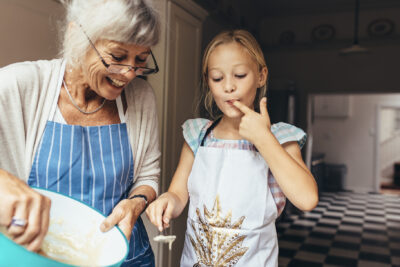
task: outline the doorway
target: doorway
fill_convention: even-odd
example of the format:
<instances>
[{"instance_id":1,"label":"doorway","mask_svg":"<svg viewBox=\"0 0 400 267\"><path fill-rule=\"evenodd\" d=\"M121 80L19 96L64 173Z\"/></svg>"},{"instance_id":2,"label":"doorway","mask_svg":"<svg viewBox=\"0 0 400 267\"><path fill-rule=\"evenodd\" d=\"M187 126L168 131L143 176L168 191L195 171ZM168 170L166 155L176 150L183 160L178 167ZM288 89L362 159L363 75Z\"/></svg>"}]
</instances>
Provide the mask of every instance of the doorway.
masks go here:
<instances>
[{"instance_id":1,"label":"doorway","mask_svg":"<svg viewBox=\"0 0 400 267\"><path fill-rule=\"evenodd\" d=\"M327 177L327 170L318 178L324 183L328 179L332 179L339 184L338 188L344 191L385 193L389 191L381 191L381 161L385 162L385 168L389 169L387 158L391 158L392 164L400 161L399 155L398 159L386 154L384 160L378 140L382 139L382 131L386 134L387 120L392 123L392 129L397 127L395 120L386 119L390 112L395 119L397 113L400 121L400 94L393 94L386 93L382 94L315 94L309 96L308 128L307 133L313 142L307 152L308 157L312 158L316 155L323 155L322 159L327 166L340 167L342 171L336 173L334 177ZM386 183L390 182L390 173L385 169L387 176ZM400 139L398 149L400 155Z\"/></svg>"},{"instance_id":2,"label":"doorway","mask_svg":"<svg viewBox=\"0 0 400 267\"><path fill-rule=\"evenodd\" d=\"M376 187L382 193L400 195L400 102L384 102L377 105L376 112L376 116L377 134L375 139L376 155L375 169Z\"/></svg>"}]
</instances>

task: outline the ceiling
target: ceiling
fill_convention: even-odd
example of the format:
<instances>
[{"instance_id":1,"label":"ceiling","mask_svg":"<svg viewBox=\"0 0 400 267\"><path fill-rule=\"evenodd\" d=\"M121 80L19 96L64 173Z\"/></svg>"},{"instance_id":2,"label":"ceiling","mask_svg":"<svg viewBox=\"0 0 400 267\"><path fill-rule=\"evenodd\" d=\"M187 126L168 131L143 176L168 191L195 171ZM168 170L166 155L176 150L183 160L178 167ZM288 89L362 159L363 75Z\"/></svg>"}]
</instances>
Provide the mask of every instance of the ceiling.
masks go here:
<instances>
[{"instance_id":1,"label":"ceiling","mask_svg":"<svg viewBox=\"0 0 400 267\"><path fill-rule=\"evenodd\" d=\"M344 17L342 16L337 20L347 19L348 25L352 25L356 3L357 0L192 0L208 11L211 18L227 28L243 28L249 30L257 37L261 34L259 25L262 25L263 21L267 20L290 21L285 19L285 17L292 16L304 16L304 21L309 17L316 15L320 17L326 15L326 18L336 17L336 13L349 14ZM400 0L360 0L360 17L370 12L380 14L385 13L389 11L394 17L400 17ZM398 10L398 16L394 14L396 10Z\"/></svg>"},{"instance_id":2,"label":"ceiling","mask_svg":"<svg viewBox=\"0 0 400 267\"><path fill-rule=\"evenodd\" d=\"M348 11L354 11L356 0L193 0L207 10L214 19L223 20L227 20L228 22L237 21L239 25L234 26L246 26L246 23L257 23L266 17L277 16L283 16L305 14L311 14L332 13ZM360 0L360 10L374 9L391 8L395 7L400 8L400 0ZM240 25L244 23L245 25Z\"/></svg>"}]
</instances>

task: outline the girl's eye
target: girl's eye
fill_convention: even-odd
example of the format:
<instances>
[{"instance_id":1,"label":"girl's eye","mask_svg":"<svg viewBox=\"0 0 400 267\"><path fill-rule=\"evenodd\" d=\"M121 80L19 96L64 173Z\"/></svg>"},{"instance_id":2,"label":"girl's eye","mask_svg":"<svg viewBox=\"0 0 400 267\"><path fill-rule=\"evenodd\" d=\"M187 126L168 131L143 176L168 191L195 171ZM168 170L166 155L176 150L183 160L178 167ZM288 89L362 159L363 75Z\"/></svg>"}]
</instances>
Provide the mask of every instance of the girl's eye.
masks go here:
<instances>
[{"instance_id":1,"label":"girl's eye","mask_svg":"<svg viewBox=\"0 0 400 267\"><path fill-rule=\"evenodd\" d=\"M125 56L117 56L111 53L110 54L113 60L120 62L121 61L125 59L127 57Z\"/></svg>"},{"instance_id":2,"label":"girl's eye","mask_svg":"<svg viewBox=\"0 0 400 267\"><path fill-rule=\"evenodd\" d=\"M246 74L236 74L235 76L240 79L244 78L248 75Z\"/></svg>"},{"instance_id":3,"label":"girl's eye","mask_svg":"<svg viewBox=\"0 0 400 267\"><path fill-rule=\"evenodd\" d=\"M211 78L213 82L218 82L222 80L222 78Z\"/></svg>"}]
</instances>

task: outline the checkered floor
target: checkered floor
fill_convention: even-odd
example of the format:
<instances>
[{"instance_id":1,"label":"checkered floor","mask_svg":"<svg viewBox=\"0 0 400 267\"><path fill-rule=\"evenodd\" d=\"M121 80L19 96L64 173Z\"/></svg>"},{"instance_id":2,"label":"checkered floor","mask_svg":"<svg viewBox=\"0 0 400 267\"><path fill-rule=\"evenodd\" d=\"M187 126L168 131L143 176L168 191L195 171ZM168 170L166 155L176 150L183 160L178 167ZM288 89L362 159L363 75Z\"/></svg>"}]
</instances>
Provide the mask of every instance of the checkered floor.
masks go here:
<instances>
[{"instance_id":1,"label":"checkered floor","mask_svg":"<svg viewBox=\"0 0 400 267\"><path fill-rule=\"evenodd\" d=\"M321 266L325 267L332 266L358 266L363 267L400 266L400 197L375 194L360 194L349 192L340 192L338 193L322 193L319 204L313 211L295 215L286 216L276 224L279 243L279 266L297 266L306 267Z\"/></svg>"}]
</instances>

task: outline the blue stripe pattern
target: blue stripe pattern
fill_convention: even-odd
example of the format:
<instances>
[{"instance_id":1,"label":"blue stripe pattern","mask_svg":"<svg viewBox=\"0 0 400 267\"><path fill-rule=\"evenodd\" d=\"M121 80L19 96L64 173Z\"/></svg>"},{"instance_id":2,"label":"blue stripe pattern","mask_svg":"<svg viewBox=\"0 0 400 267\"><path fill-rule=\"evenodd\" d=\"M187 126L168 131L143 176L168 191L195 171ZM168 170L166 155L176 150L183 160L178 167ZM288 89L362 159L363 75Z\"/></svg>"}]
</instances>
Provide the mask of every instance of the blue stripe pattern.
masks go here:
<instances>
[{"instance_id":1,"label":"blue stripe pattern","mask_svg":"<svg viewBox=\"0 0 400 267\"><path fill-rule=\"evenodd\" d=\"M104 215L108 215L120 200L127 197L128 192L133 182L133 165L132 152L127 135L126 124L120 124L84 127L75 125L67 125L49 121L38 149L33 165L28 182L31 186L36 186L56 191L80 200L101 211ZM115 168L119 163L123 163L123 168Z\"/></svg>"},{"instance_id":2,"label":"blue stripe pattern","mask_svg":"<svg viewBox=\"0 0 400 267\"><path fill-rule=\"evenodd\" d=\"M119 201L126 198L133 183L133 155L128 136L126 123L100 126L86 126L70 125L48 121L41 141L37 150L28 181L28 185L44 188L64 194L84 202L108 216ZM154 257L145 228L140 216L133 229L128 256L122 266L154 266Z\"/></svg>"}]
</instances>

